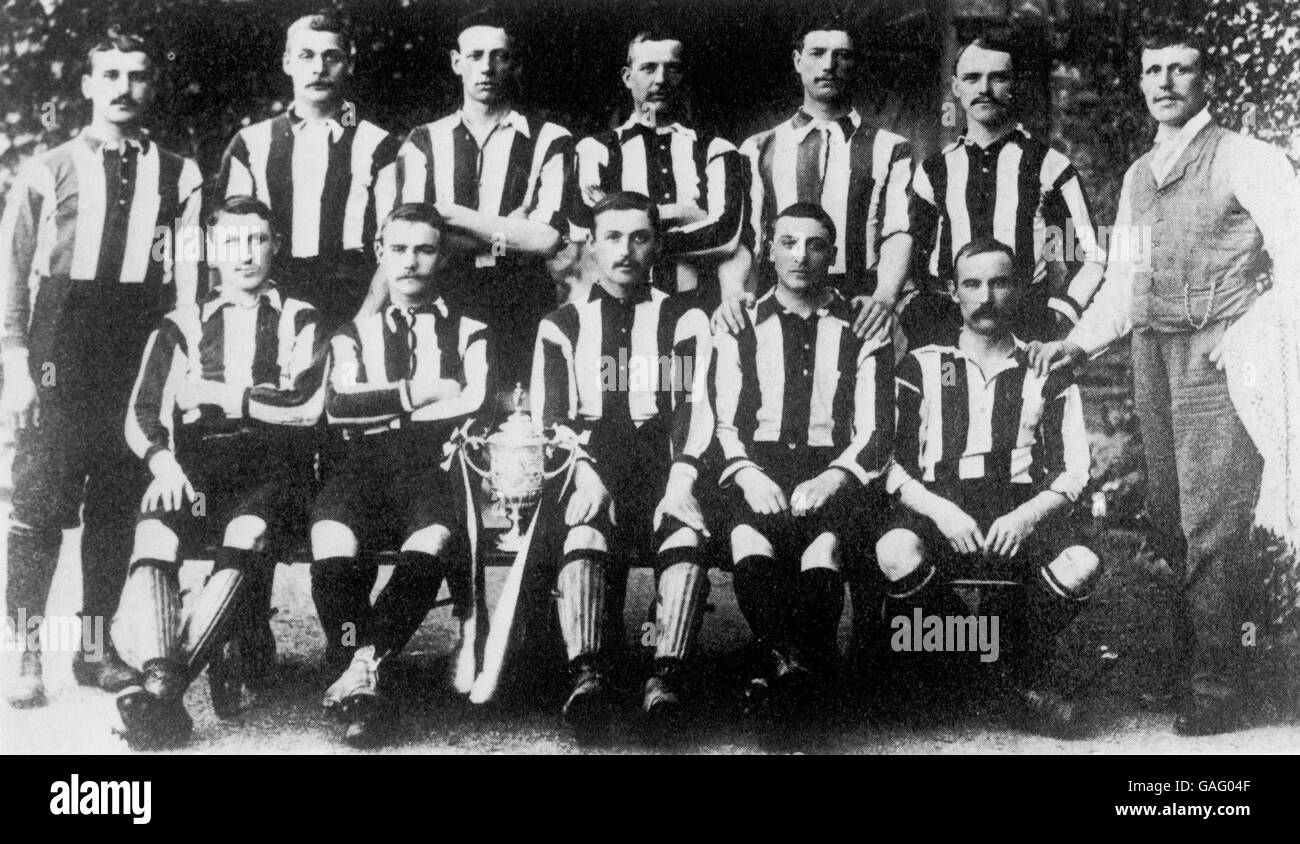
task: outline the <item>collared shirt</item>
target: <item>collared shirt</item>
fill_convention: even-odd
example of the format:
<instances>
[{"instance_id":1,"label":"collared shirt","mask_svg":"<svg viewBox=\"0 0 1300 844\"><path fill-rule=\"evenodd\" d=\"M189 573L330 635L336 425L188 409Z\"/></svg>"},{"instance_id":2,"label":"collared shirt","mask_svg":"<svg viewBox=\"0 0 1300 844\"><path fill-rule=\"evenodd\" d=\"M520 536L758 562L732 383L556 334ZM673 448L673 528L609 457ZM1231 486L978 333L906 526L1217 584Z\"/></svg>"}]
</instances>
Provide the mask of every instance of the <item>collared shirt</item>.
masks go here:
<instances>
[{"instance_id":1,"label":"collared shirt","mask_svg":"<svg viewBox=\"0 0 1300 844\"><path fill-rule=\"evenodd\" d=\"M1075 320L1089 303L1099 283L1100 275L1077 273L1085 261L1104 266L1105 256L1099 245L1079 176L1069 159L1019 126L984 149L964 136L924 161L914 175L911 209L912 227L921 251L929 254L930 274L944 283L952 278L954 256L972 239L989 236L1015 249L1021 275L1037 284L1049 280L1049 264L1062 269L1072 283L1059 285L1066 298L1058 297L1052 305Z\"/></svg>"},{"instance_id":2,"label":"collared shirt","mask_svg":"<svg viewBox=\"0 0 1300 844\"><path fill-rule=\"evenodd\" d=\"M738 335L722 334L715 338L716 366L712 387L717 418L717 437L726 461L720 480L725 483L744 467L758 467L752 447L758 443L783 444L792 450L803 447L831 449L836 455L828 466L841 468L865 484L881 474L888 464L894 423L891 344L866 344L852 332L853 316L848 302L838 293L807 319L784 308L772 289L747 310L747 325ZM829 467L810 467L810 476Z\"/></svg>"},{"instance_id":3,"label":"collared shirt","mask_svg":"<svg viewBox=\"0 0 1300 844\"><path fill-rule=\"evenodd\" d=\"M450 202L496 216L507 216L521 208L529 219L545 223L565 233L565 183L572 168L573 140L569 132L558 125L511 111L492 129L481 146L465 123L461 110L413 130L400 148L388 203L423 202ZM486 253L476 258L476 266L494 266L494 255Z\"/></svg>"},{"instance_id":4,"label":"collared shirt","mask_svg":"<svg viewBox=\"0 0 1300 844\"><path fill-rule=\"evenodd\" d=\"M664 261L656 269L656 284L669 292L696 286L694 266L674 259L732 255L739 244L746 219L746 161L729 141L710 133L684 127L679 123L654 127L639 121L634 113L620 128L581 140L577 146L577 171L581 202L574 204L572 225L575 239L591 227L588 189L597 188L604 192L632 191L644 194L657 204L682 204L695 206L705 212L705 218L696 222L667 226L662 232ZM665 284L664 274L671 274L673 283Z\"/></svg>"},{"instance_id":5,"label":"collared shirt","mask_svg":"<svg viewBox=\"0 0 1300 844\"><path fill-rule=\"evenodd\" d=\"M202 241L199 231L202 179L197 164L148 140L128 141L117 149L83 131L79 136L33 158L24 166L7 195L4 215L0 222L0 284L7 290L3 348L28 348L29 331L36 326L58 326L58 313L33 313L33 302L44 303L45 310L58 310L63 302L37 297L39 280L52 277L63 281L132 284L159 289L160 313L167 310L176 290L192 298L196 293Z\"/></svg>"},{"instance_id":6,"label":"collared shirt","mask_svg":"<svg viewBox=\"0 0 1300 844\"><path fill-rule=\"evenodd\" d=\"M1232 132L1224 141L1229 153L1216 159L1226 163L1228 182L1238 204L1249 214L1263 236L1265 250L1272 262L1272 277L1275 290L1289 290L1293 296L1300 288L1300 182L1284 152L1270 144ZM1134 220L1132 204L1133 183L1137 167L1149 166L1140 159L1126 171L1118 203L1114 229L1117 234L1128 233L1129 251L1121 255L1113 246L1104 281L1093 304L1067 338L1091 355L1129 333L1133 327L1133 290L1135 261L1150 260L1150 253L1133 245L1140 242L1142 220ZM1181 132L1164 132L1169 146L1160 153L1174 156L1161 166L1152 158L1151 169L1158 183L1163 182L1197 134L1212 123L1207 109L1190 119Z\"/></svg>"},{"instance_id":7,"label":"collared shirt","mask_svg":"<svg viewBox=\"0 0 1300 844\"><path fill-rule=\"evenodd\" d=\"M629 423L638 428L652 423L663 424L668 433L674 461L696 467L712 439L713 419L707 396L707 374L713 346L707 313L689 301L646 286L622 301L595 284L587 301L567 304L546 317L540 325L535 351L531 395L533 417L547 424L561 423L579 432L592 431L587 453L599 462L619 448Z\"/></svg>"},{"instance_id":8,"label":"collared shirt","mask_svg":"<svg viewBox=\"0 0 1300 844\"><path fill-rule=\"evenodd\" d=\"M228 386L221 408L203 407L183 412L180 423L223 426L234 420L294 426L312 426L319 420L324 402L323 377L324 359L317 312L305 302L285 296L272 286L250 306L238 305L216 292L199 305L181 308L167 315L149 338L131 398L125 428L126 441L137 455L147 461L159 450L174 450L174 418L177 392L186 379L200 379Z\"/></svg>"},{"instance_id":9,"label":"collared shirt","mask_svg":"<svg viewBox=\"0 0 1300 844\"><path fill-rule=\"evenodd\" d=\"M431 303L408 309L390 305L381 312L363 315L342 326L331 339L332 360L327 384L326 409L331 424L363 427L368 434L398 428L407 423L450 421L479 411L486 396L488 375L487 332L485 324L458 314L440 298ZM460 394L416 408L411 399L413 382L454 380L461 384Z\"/></svg>"},{"instance_id":10,"label":"collared shirt","mask_svg":"<svg viewBox=\"0 0 1300 844\"><path fill-rule=\"evenodd\" d=\"M744 240L760 261L766 231L780 211L797 201L819 203L836 224L838 253L831 272L842 292L856 294L878 262L882 242L891 235L909 231L908 196L912 170L910 143L900 136L866 123L855 109L838 121L817 121L801 109L793 117L770 130L751 136L740 148L750 162L751 220Z\"/></svg>"},{"instance_id":11,"label":"collared shirt","mask_svg":"<svg viewBox=\"0 0 1300 844\"><path fill-rule=\"evenodd\" d=\"M394 163L400 139L368 121L306 120L290 106L286 113L241 129L227 146L217 184L216 196L252 195L270 206L276 228L289 237L290 255L295 258L332 257L345 250L360 250L369 255L377 227L376 187L383 171Z\"/></svg>"},{"instance_id":12,"label":"collared shirt","mask_svg":"<svg viewBox=\"0 0 1300 844\"><path fill-rule=\"evenodd\" d=\"M1172 128L1164 124L1159 125L1154 142L1153 152L1149 165L1157 184L1163 183L1173 165L1198 133L1211 122L1210 114L1208 108L1203 109L1187 121L1180 127Z\"/></svg>"},{"instance_id":13,"label":"collared shirt","mask_svg":"<svg viewBox=\"0 0 1300 844\"><path fill-rule=\"evenodd\" d=\"M1025 344L1016 338L1014 352L986 373L957 347L932 344L912 351L899 362L896 373L897 407L894 459L886 486L893 493L910 480L942 484L981 478L1050 489L1075 502L1088 482L1090 461L1079 388L1058 372L1042 378L1029 367Z\"/></svg>"}]
</instances>

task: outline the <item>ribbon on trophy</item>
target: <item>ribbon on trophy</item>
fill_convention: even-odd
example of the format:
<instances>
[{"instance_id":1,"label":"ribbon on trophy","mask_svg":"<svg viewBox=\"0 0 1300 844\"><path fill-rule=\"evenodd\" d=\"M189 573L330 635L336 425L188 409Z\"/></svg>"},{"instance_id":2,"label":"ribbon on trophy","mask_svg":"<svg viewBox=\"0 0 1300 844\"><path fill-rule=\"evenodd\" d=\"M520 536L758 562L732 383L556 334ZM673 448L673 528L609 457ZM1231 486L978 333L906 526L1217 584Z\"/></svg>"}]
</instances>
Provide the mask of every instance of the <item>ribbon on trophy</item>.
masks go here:
<instances>
[{"instance_id":1,"label":"ribbon on trophy","mask_svg":"<svg viewBox=\"0 0 1300 844\"><path fill-rule=\"evenodd\" d=\"M453 686L477 705L493 700L510 651L524 633L517 610L525 574L533 554L533 537L543 517L543 491L547 483L563 473L564 477L554 501L561 500L570 485L577 456L589 439L589 433L578 434L566 426L557 425L544 429L522 410L522 387L515 388L515 411L489 437L471 434L472 419L455 432L444 447L444 470L454 461L458 463L465 494L471 570L469 604L461 618L461 638ZM515 555L503 589L490 616L486 601L485 573L480 542L480 526L475 493L477 477L487 480L494 504L508 517L511 527L496 543L497 550ZM469 454L485 448L488 454L488 469L479 468ZM548 471L547 464L560 451L565 455L560 465ZM520 531L524 511L534 510L526 530Z\"/></svg>"}]
</instances>

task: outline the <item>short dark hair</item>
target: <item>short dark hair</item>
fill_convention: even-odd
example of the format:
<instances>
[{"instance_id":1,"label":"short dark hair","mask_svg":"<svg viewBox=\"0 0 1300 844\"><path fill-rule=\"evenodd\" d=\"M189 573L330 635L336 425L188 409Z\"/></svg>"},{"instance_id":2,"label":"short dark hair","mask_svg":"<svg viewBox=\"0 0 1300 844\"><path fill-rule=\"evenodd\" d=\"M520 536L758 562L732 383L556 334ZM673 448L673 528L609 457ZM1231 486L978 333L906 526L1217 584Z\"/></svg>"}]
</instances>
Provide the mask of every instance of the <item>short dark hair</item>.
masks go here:
<instances>
[{"instance_id":1,"label":"short dark hair","mask_svg":"<svg viewBox=\"0 0 1300 844\"><path fill-rule=\"evenodd\" d=\"M517 47L517 39L511 22L505 19L505 17L490 9L482 9L470 13L462 17L457 21L453 38L453 49L459 49L459 36L472 27L480 27L500 29L506 33L508 41L512 50Z\"/></svg>"},{"instance_id":2,"label":"short dark hair","mask_svg":"<svg viewBox=\"0 0 1300 844\"><path fill-rule=\"evenodd\" d=\"M633 47L637 44L646 42L673 41L683 44L683 52L685 52L685 45L683 40L676 34L670 30L659 27L650 27L639 31L628 41L626 63L630 67L632 58L631 53Z\"/></svg>"},{"instance_id":3,"label":"short dark hair","mask_svg":"<svg viewBox=\"0 0 1300 844\"><path fill-rule=\"evenodd\" d=\"M807 34L813 32L827 31L831 32L841 31L846 33L856 48L857 40L853 29L847 21L839 17L830 17L826 18L815 18L799 27L793 40L793 47L796 52L802 52Z\"/></svg>"},{"instance_id":4,"label":"short dark hair","mask_svg":"<svg viewBox=\"0 0 1300 844\"><path fill-rule=\"evenodd\" d=\"M285 49L288 50L290 38L295 31L302 29L307 29L312 31L329 33L338 35L343 42L346 52L351 56L355 51L355 45L351 32L351 28L347 20L332 10L324 10L298 18L286 28Z\"/></svg>"},{"instance_id":5,"label":"short dark hair","mask_svg":"<svg viewBox=\"0 0 1300 844\"><path fill-rule=\"evenodd\" d=\"M427 224L439 233L440 237L445 234L446 224L442 216L432 204L420 202L399 204L389 212L382 222L377 233L377 240L382 241L384 232L389 224L396 221Z\"/></svg>"},{"instance_id":6,"label":"short dark hair","mask_svg":"<svg viewBox=\"0 0 1300 844\"><path fill-rule=\"evenodd\" d=\"M206 218L206 223L209 227L215 225L220 215L253 215L262 218L269 224L274 232L276 227L272 217L270 208L264 203L255 197L247 195L233 195L226 198L209 212Z\"/></svg>"},{"instance_id":7,"label":"short dark hair","mask_svg":"<svg viewBox=\"0 0 1300 844\"><path fill-rule=\"evenodd\" d=\"M1142 50L1157 50L1169 47L1181 46L1196 49L1199 53L1201 71L1214 74L1218 69L1217 58L1212 51L1212 43L1201 28L1195 25L1169 20L1163 20L1153 25L1143 32L1142 43Z\"/></svg>"},{"instance_id":8,"label":"short dark hair","mask_svg":"<svg viewBox=\"0 0 1300 844\"><path fill-rule=\"evenodd\" d=\"M117 23L109 26L102 37L90 46L86 54L86 73L90 74L93 69L93 56L98 53L116 51L125 53L132 52L143 52L147 56L151 69L156 69L158 62L155 45L143 32L130 28L124 24Z\"/></svg>"},{"instance_id":9,"label":"short dark hair","mask_svg":"<svg viewBox=\"0 0 1300 844\"><path fill-rule=\"evenodd\" d=\"M832 218L821 205L810 202L798 202L788 206L779 212L773 220L768 233L769 239L775 236L776 221L783 218L810 219L822 225L828 232L832 241L837 240L837 228Z\"/></svg>"},{"instance_id":10,"label":"short dark hair","mask_svg":"<svg viewBox=\"0 0 1300 844\"><path fill-rule=\"evenodd\" d=\"M599 216L607 212L632 210L645 212L657 233L660 225L660 217L657 205L646 195L638 192L626 191L618 191L606 195L594 205L591 212L594 232L595 222Z\"/></svg>"},{"instance_id":11,"label":"short dark hair","mask_svg":"<svg viewBox=\"0 0 1300 844\"><path fill-rule=\"evenodd\" d=\"M1022 281L1016 259L1016 253L1012 247L1001 241L991 237L976 237L965 244L956 254L953 260L953 277L956 281L956 269L960 261L984 254L1003 254L1011 261L1017 281Z\"/></svg>"},{"instance_id":12,"label":"short dark hair","mask_svg":"<svg viewBox=\"0 0 1300 844\"><path fill-rule=\"evenodd\" d=\"M1021 43L1012 30L1004 26L998 26L989 28L981 32L961 46L956 53L953 63L953 69L954 75L961 57L971 46L976 46L986 50L1008 53L1011 57L1013 71L1018 71L1021 65L1022 50Z\"/></svg>"}]
</instances>

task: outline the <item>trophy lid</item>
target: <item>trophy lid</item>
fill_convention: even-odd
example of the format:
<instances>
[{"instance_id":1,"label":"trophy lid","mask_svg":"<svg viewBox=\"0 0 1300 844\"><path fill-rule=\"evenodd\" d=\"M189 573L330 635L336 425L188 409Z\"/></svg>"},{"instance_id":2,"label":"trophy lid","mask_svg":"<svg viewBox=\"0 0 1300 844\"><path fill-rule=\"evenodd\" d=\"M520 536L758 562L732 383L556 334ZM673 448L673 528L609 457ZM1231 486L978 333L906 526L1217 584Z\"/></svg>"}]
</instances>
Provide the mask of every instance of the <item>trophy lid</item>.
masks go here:
<instances>
[{"instance_id":1,"label":"trophy lid","mask_svg":"<svg viewBox=\"0 0 1300 844\"><path fill-rule=\"evenodd\" d=\"M513 396L515 410L499 427L498 431L488 437L489 441L503 445L528 445L545 441L538 426L523 408L524 392L521 384L517 383Z\"/></svg>"}]
</instances>

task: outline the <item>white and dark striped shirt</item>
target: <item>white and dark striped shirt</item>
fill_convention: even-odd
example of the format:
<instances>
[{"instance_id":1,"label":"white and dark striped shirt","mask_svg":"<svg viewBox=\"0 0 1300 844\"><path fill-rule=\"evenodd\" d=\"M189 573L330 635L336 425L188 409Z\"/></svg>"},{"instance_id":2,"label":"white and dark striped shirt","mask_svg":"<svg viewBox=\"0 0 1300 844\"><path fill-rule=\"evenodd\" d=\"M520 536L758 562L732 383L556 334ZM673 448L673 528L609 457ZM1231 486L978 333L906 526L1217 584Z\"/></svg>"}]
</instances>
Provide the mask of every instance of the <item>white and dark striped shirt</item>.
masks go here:
<instances>
[{"instance_id":1,"label":"white and dark striped shirt","mask_svg":"<svg viewBox=\"0 0 1300 844\"><path fill-rule=\"evenodd\" d=\"M52 278L60 283L132 284L159 291L160 314L178 300L196 295L202 240L199 228L202 179L196 162L165 150L149 140L129 140L117 149L83 131L79 136L27 162L10 189L0 225L0 282L6 291L3 347L28 348L29 334L55 331L64 296L38 297L39 286ZM45 305L33 313L34 303Z\"/></svg>"},{"instance_id":2,"label":"white and dark striped shirt","mask_svg":"<svg viewBox=\"0 0 1300 844\"><path fill-rule=\"evenodd\" d=\"M363 315L341 327L331 339L331 363L327 385L326 410L330 423L363 429L364 433L377 433L418 423L448 423L479 411L487 394L488 370L488 333L485 324L453 312L441 297L431 303L408 309L390 305L381 312ZM458 395L415 408L410 397L413 380L456 380L462 387Z\"/></svg>"},{"instance_id":3,"label":"white and dark striped shirt","mask_svg":"<svg viewBox=\"0 0 1300 844\"><path fill-rule=\"evenodd\" d=\"M633 116L617 129L581 140L577 146L577 170L581 201L574 204L573 228L587 230L592 226L586 189L595 187L604 192L631 191L646 195L657 204L690 204L705 212L706 218L689 224L666 226L661 230L663 263L656 267L656 284L670 292L696 287L696 271L691 264L673 260L734 254L747 221L747 161L729 141L710 133L684 127L679 123L656 127L646 125ZM671 272L673 284L658 277Z\"/></svg>"},{"instance_id":4,"label":"white and dark striped shirt","mask_svg":"<svg viewBox=\"0 0 1300 844\"><path fill-rule=\"evenodd\" d=\"M853 313L848 301L837 293L807 319L785 309L772 289L747 310L747 326L736 335L721 334L715 338L715 368L711 385L717 417L717 436L725 461L719 481L726 484L744 467L762 468L753 449L756 444L782 445L792 450L803 448L828 449L835 455L827 466L809 466L810 477L830 467L842 468L865 485L885 471L890 455L893 426L892 344L865 343L852 332Z\"/></svg>"},{"instance_id":5,"label":"white and dark striped shirt","mask_svg":"<svg viewBox=\"0 0 1300 844\"><path fill-rule=\"evenodd\" d=\"M670 296L645 284L622 301L595 283L587 301L567 304L544 318L539 328L533 364L531 398L533 417L547 424L563 424L580 433L592 432L586 452L599 463L625 446L629 424L639 429L650 424L664 425L674 461L699 469L702 456L712 440L714 424L706 389L712 342L708 315L688 299Z\"/></svg>"},{"instance_id":6,"label":"white and dark striped shirt","mask_svg":"<svg viewBox=\"0 0 1300 844\"><path fill-rule=\"evenodd\" d=\"M1049 279L1049 268L1060 273L1059 294L1051 305L1076 321L1099 287L1100 275L1089 285L1087 273L1080 279L1078 271L1085 261L1105 265L1105 256L1098 243L1079 174L1065 156L1019 127L984 149L963 136L923 162L913 177L912 226L922 258L928 252L930 274L942 283L952 279L954 255L974 237L991 237L1015 249L1021 277L1041 283ZM1060 239L1048 245L1048 234ZM1079 277L1080 284L1064 282Z\"/></svg>"},{"instance_id":7,"label":"white and dark striped shirt","mask_svg":"<svg viewBox=\"0 0 1300 844\"><path fill-rule=\"evenodd\" d=\"M259 423L310 427L318 422L324 403L324 354L317 313L309 304L286 296L272 286L258 298L256 307L242 307L215 293L200 305L181 308L167 315L149 338L131 397L125 428L127 443L145 461L161 450L175 450L176 396L186 378L225 384L229 389L221 407L205 406L183 412L179 423L217 430L238 429Z\"/></svg>"},{"instance_id":8,"label":"white and dark striped shirt","mask_svg":"<svg viewBox=\"0 0 1300 844\"><path fill-rule=\"evenodd\" d=\"M561 232L566 232L566 183L573 164L573 138L566 128L512 110L490 133L481 148L464 122L459 111L413 130L399 149L392 187L382 189L381 208L386 211L385 203L450 202L496 216L507 216L521 208L529 219L546 223ZM492 266L497 258L487 250L476 257L476 266Z\"/></svg>"},{"instance_id":9,"label":"white and dark striped shirt","mask_svg":"<svg viewBox=\"0 0 1300 844\"><path fill-rule=\"evenodd\" d=\"M957 347L933 344L912 351L899 362L896 372L897 416L894 462L886 482L891 493L911 479L942 486L971 479L1001 480L1052 490L1075 502L1089 480L1090 459L1078 386L1059 373L1042 378L1029 367L1024 343L1017 339L1015 351L987 374Z\"/></svg>"},{"instance_id":10,"label":"white and dark striped shirt","mask_svg":"<svg viewBox=\"0 0 1300 844\"><path fill-rule=\"evenodd\" d=\"M830 273L838 289L848 295L868 292L884 239L909 230L908 195L912 169L910 144L903 137L867 124L855 110L836 121L817 121L800 108L792 118L745 141L740 150L750 159L751 220L745 240L758 259L770 226L780 211L797 202L819 203L836 224L838 252Z\"/></svg>"},{"instance_id":11,"label":"white and dark striped shirt","mask_svg":"<svg viewBox=\"0 0 1300 844\"><path fill-rule=\"evenodd\" d=\"M361 250L369 256L377 228L376 186L383 171L394 163L400 142L397 137L365 119L347 126L334 119L307 121L298 116L291 105L286 113L239 130L225 152L216 190L218 196L248 195L257 197L271 208L275 228L284 234L292 258L333 257L342 251Z\"/></svg>"}]
</instances>

